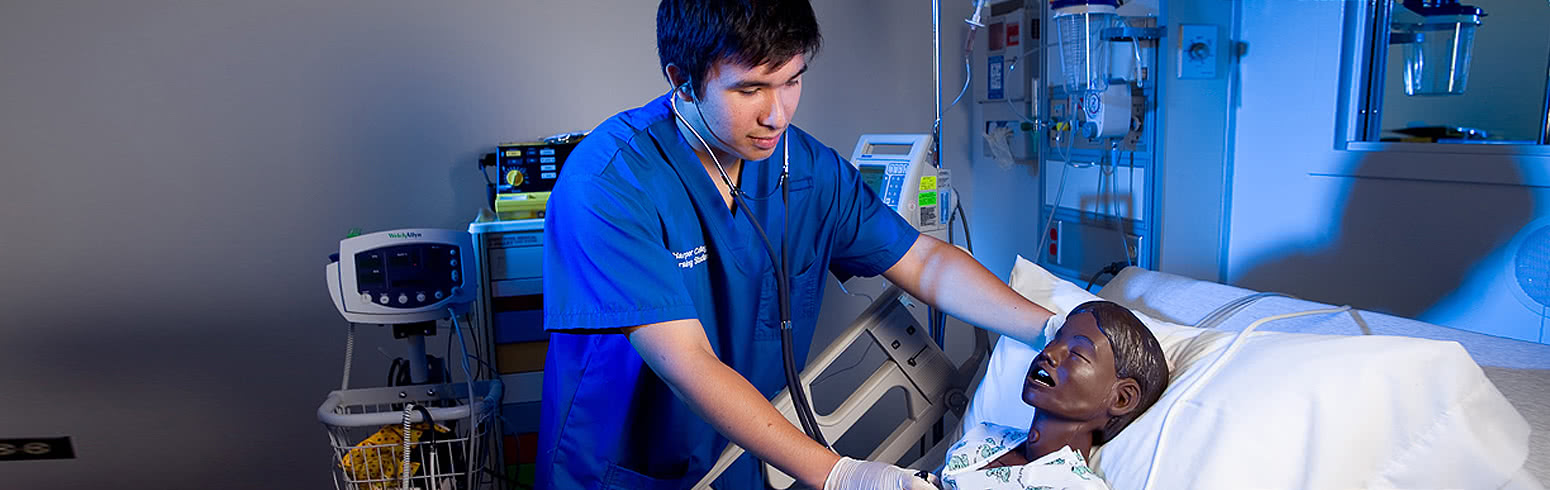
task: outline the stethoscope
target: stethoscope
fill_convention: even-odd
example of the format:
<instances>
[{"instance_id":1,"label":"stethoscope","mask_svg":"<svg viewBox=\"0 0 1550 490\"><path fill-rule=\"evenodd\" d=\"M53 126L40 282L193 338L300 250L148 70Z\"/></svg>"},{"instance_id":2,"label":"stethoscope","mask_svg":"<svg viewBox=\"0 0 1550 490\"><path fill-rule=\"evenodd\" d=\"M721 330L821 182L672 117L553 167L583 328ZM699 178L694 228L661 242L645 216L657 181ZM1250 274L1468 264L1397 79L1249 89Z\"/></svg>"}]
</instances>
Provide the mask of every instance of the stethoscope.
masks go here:
<instances>
[{"instance_id":1,"label":"stethoscope","mask_svg":"<svg viewBox=\"0 0 1550 490\"><path fill-rule=\"evenodd\" d=\"M735 205L742 209L762 240L775 268L777 293L780 317L780 330L783 352L783 363L789 392L799 420L805 433L826 448L830 447L820 431L810 403L801 385L793 357L792 332L787 261L786 225L789 221L789 186L785 185L789 172L789 143L784 129L780 139L783 159L781 172L777 185L787 214L782 221L781 251L778 255L759 221L753 217L741 187L733 183L714 151L688 120L681 115L676 104L676 95L669 93L670 105L673 113L708 152L718 172L732 195ZM682 92L694 101L693 91L689 90L690 82L685 82L673 89L678 92ZM725 144L708 124L707 129L718 142ZM697 103L696 108L702 122L706 119Z\"/></svg>"}]
</instances>

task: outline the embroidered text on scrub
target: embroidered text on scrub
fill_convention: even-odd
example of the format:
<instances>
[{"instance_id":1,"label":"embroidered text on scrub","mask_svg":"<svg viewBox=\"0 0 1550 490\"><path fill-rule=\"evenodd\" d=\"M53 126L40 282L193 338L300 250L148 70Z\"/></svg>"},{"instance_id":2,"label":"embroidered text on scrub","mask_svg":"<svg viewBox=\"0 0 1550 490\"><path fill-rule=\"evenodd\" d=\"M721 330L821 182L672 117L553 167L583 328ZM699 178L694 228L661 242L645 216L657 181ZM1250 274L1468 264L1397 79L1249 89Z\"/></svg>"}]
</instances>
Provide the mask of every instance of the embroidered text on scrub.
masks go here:
<instances>
[{"instance_id":1,"label":"embroidered text on scrub","mask_svg":"<svg viewBox=\"0 0 1550 490\"><path fill-rule=\"evenodd\" d=\"M693 249L682 252L673 252L674 257L679 260L678 265L681 268L690 268L706 261L708 256L706 246L702 245Z\"/></svg>"}]
</instances>

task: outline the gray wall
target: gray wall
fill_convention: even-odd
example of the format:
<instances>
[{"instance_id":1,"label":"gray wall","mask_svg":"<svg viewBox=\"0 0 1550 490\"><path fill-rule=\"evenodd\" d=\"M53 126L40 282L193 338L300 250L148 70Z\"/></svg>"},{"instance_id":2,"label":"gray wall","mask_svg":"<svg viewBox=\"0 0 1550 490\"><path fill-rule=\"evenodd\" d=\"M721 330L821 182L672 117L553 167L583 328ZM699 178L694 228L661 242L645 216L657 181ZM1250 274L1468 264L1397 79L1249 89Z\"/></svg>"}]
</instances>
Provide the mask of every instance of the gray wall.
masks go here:
<instances>
[{"instance_id":1,"label":"gray wall","mask_svg":"<svg viewBox=\"0 0 1550 490\"><path fill-rule=\"evenodd\" d=\"M1221 281L1227 237L1226 222L1230 212L1231 129L1234 116L1232 94L1237 82L1233 61L1234 17L1243 7L1237 2L1170 2L1164 5L1162 25L1168 29L1165 38L1160 42L1157 67L1154 71L1160 82L1160 173L1156 178L1156 249L1158 270L1209 281ZM1186 24L1210 25L1216 27L1218 38L1218 76L1211 79L1178 79L1180 26Z\"/></svg>"},{"instance_id":2,"label":"gray wall","mask_svg":"<svg viewBox=\"0 0 1550 490\"><path fill-rule=\"evenodd\" d=\"M329 303L321 274L327 255L351 228L373 231L401 227L463 228L482 205L484 183L473 163L496 143L583 129L665 91L654 52L654 2L469 0L451 3L338 1L65 1L5 3L0 11L0 172L0 255L0 401L0 437L72 435L80 457L72 461L1 463L6 488L319 488L328 486L329 451L313 411L340 374L345 324ZM846 155L861 132L927 132L931 119L930 5L905 7L874 1L815 2L828 44L813 66L797 122ZM380 384L387 357L404 355L384 330L366 329L357 348L355 384Z\"/></svg>"},{"instance_id":3,"label":"gray wall","mask_svg":"<svg viewBox=\"0 0 1550 490\"><path fill-rule=\"evenodd\" d=\"M1527 306L1512 294L1511 245L1514 238L1545 224L1550 214L1550 152L1541 147L1536 154L1507 154L1504 148L1465 148L1436 145L1392 145L1368 151L1341 151L1334 126L1345 117L1342 96L1342 25L1361 16L1362 2L1260 0L1243 4L1241 32L1249 50L1241 65L1233 153L1230 244L1226 252L1226 280L1249 288L1283 291L1311 299L1384 311L1440 324L1529 341L1540 340L1544 310Z\"/></svg>"}]
</instances>

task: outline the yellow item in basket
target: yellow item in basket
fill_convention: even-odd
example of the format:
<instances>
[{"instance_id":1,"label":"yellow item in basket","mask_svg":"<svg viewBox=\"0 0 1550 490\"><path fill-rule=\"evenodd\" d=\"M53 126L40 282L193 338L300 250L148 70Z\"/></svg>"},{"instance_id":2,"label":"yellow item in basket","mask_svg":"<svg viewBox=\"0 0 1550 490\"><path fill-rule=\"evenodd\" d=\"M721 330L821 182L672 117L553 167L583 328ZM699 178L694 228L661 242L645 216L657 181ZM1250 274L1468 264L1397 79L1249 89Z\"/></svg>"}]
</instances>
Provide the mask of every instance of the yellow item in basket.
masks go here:
<instances>
[{"instance_id":1,"label":"yellow item in basket","mask_svg":"<svg viewBox=\"0 0 1550 490\"><path fill-rule=\"evenodd\" d=\"M382 482L386 484L365 486L358 483L358 488L387 488L387 484L393 484L402 477L399 473L403 458L403 425L385 425L375 433L356 445L341 460L341 466L354 482ZM411 425L410 436L411 445L419 443L425 431L426 423ZM410 462L408 470L410 475L414 475L420 466L419 462ZM451 430L437 423L435 430L439 433L447 433Z\"/></svg>"}]
</instances>

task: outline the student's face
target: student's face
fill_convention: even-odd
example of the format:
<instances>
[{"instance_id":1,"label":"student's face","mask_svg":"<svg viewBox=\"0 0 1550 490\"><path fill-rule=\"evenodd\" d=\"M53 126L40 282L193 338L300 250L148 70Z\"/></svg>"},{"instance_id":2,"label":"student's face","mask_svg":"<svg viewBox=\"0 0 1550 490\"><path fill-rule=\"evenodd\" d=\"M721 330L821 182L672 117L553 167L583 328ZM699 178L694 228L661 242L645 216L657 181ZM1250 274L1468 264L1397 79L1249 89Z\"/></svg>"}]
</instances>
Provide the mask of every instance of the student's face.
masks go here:
<instances>
[{"instance_id":1,"label":"student's face","mask_svg":"<svg viewBox=\"0 0 1550 490\"><path fill-rule=\"evenodd\" d=\"M697 100L696 116L703 115L701 135L712 148L720 153L746 160L760 160L768 158L773 154L799 103L802 89L802 76L808 67L803 54L781 62L748 67L726 62L718 62L708 71L704 91L695 95Z\"/></svg>"},{"instance_id":2,"label":"student's face","mask_svg":"<svg viewBox=\"0 0 1550 490\"><path fill-rule=\"evenodd\" d=\"M1117 378L1113 352L1107 337L1098 329L1095 317L1089 313L1070 315L1052 340L1034 360L1025 378L1022 400L1046 414L1070 420L1106 421L1116 393Z\"/></svg>"}]
</instances>

